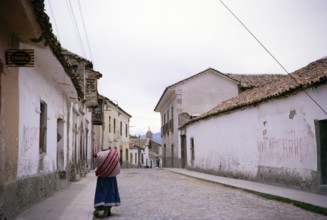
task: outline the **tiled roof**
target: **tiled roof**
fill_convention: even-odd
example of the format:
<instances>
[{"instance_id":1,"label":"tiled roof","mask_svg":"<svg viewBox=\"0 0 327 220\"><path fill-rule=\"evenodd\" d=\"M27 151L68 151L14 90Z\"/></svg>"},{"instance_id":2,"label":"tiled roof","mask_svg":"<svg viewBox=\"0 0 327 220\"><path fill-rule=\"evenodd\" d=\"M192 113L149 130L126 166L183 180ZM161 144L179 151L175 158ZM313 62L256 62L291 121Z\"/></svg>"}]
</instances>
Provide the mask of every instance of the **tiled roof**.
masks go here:
<instances>
[{"instance_id":1,"label":"tiled roof","mask_svg":"<svg viewBox=\"0 0 327 220\"><path fill-rule=\"evenodd\" d=\"M32 0L33 7L35 15L40 26L42 31L42 35L45 40L46 44L46 45L50 46L51 50L62 65L65 71L69 76L71 78L74 85L77 91L79 97L84 97L84 93L81 85L80 84L80 77L76 72L75 74L74 68L69 62L68 58L66 57L68 54L72 55L72 53L62 48L60 43L57 39L57 38L53 33L52 26L50 22L49 23L49 18L47 14L45 12L44 4L44 0ZM87 67L91 67L92 69L92 64L89 60L88 63ZM83 59L85 58L78 57L80 56L74 54L75 58Z\"/></svg>"},{"instance_id":2,"label":"tiled roof","mask_svg":"<svg viewBox=\"0 0 327 220\"><path fill-rule=\"evenodd\" d=\"M93 66L92 62L76 54L71 52L64 48L62 48L62 54L68 57L70 57L74 59L74 60L81 61L86 63L86 68L92 69L93 67Z\"/></svg>"},{"instance_id":3,"label":"tiled roof","mask_svg":"<svg viewBox=\"0 0 327 220\"><path fill-rule=\"evenodd\" d=\"M182 80L167 87L168 88L174 87L180 84L182 84L182 83L194 78L206 72L211 70L212 71L218 74L222 74L222 73L212 68L209 68L205 70L200 72L201 73L198 73Z\"/></svg>"},{"instance_id":4,"label":"tiled roof","mask_svg":"<svg viewBox=\"0 0 327 220\"><path fill-rule=\"evenodd\" d=\"M96 71L91 68L86 68L86 70L88 70L92 72L96 73L97 80L98 79L102 77L102 74L98 71Z\"/></svg>"},{"instance_id":5,"label":"tiled roof","mask_svg":"<svg viewBox=\"0 0 327 220\"><path fill-rule=\"evenodd\" d=\"M149 145L149 140L151 139L145 138L141 138L139 139L130 139L130 146L137 146L141 148L145 148L144 147Z\"/></svg>"},{"instance_id":6,"label":"tiled roof","mask_svg":"<svg viewBox=\"0 0 327 220\"><path fill-rule=\"evenodd\" d=\"M245 89L247 89L260 86L278 79L286 77L288 75L278 74L233 74L227 73L225 75L237 82L240 88Z\"/></svg>"},{"instance_id":7,"label":"tiled roof","mask_svg":"<svg viewBox=\"0 0 327 220\"><path fill-rule=\"evenodd\" d=\"M247 90L242 93L238 96L225 101L220 104L211 110L191 120L182 126L182 127L195 122L201 120L205 119L235 110L248 107L277 98L284 97L297 93L311 87L314 87L322 84L326 84L327 80L327 57L318 60L309 64L309 65L279 79L273 81L267 84Z\"/></svg>"}]
</instances>

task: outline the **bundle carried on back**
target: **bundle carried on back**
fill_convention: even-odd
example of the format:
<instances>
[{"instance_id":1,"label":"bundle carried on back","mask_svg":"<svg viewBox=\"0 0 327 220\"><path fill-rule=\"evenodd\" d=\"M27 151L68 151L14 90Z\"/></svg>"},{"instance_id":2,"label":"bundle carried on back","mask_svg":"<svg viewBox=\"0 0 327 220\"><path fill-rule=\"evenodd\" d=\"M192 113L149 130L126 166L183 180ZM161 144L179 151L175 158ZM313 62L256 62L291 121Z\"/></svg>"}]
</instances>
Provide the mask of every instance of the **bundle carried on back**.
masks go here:
<instances>
[{"instance_id":1,"label":"bundle carried on back","mask_svg":"<svg viewBox=\"0 0 327 220\"><path fill-rule=\"evenodd\" d=\"M97 167L95 172L96 176L103 177L112 177L118 175L120 172L120 166L118 153L116 149L112 149L114 150L99 151L101 152L96 153L95 158L96 156L96 165Z\"/></svg>"}]
</instances>

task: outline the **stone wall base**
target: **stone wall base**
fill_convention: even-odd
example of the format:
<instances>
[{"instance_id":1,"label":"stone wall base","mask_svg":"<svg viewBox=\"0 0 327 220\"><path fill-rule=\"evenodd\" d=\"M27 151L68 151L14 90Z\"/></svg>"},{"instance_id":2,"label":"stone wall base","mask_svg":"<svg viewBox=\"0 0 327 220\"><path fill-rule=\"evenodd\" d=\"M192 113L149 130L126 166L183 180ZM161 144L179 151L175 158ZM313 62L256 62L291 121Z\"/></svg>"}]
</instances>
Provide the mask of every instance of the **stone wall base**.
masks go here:
<instances>
[{"instance_id":1,"label":"stone wall base","mask_svg":"<svg viewBox=\"0 0 327 220\"><path fill-rule=\"evenodd\" d=\"M5 188L3 198L4 196L4 202L3 207L0 207L2 210L1 218L8 220L13 219L19 213L32 205L37 203L41 201L51 195L56 191L56 173L49 174L40 176L33 176L24 178L10 184L5 185L4 188Z\"/></svg>"}]
</instances>

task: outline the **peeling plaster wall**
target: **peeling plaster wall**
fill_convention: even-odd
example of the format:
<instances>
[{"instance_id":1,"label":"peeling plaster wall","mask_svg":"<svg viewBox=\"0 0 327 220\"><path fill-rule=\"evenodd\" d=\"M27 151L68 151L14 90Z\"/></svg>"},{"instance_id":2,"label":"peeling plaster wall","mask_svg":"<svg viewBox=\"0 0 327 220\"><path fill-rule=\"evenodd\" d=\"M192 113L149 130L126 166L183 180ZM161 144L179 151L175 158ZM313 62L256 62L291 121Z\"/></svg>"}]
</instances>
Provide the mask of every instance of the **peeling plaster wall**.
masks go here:
<instances>
[{"instance_id":1,"label":"peeling plaster wall","mask_svg":"<svg viewBox=\"0 0 327 220\"><path fill-rule=\"evenodd\" d=\"M219 175L227 176L285 185L312 191L317 191L317 148L315 136L315 129L314 120L326 119L326 115L302 92L286 98L273 100L258 106L236 111L231 113L192 124L187 127L187 164L188 168ZM327 86L323 85L315 89L308 89L307 92L325 109L327 109L327 101L325 96L327 93ZM191 162L190 138L194 137L195 153L195 161Z\"/></svg>"},{"instance_id":2,"label":"peeling plaster wall","mask_svg":"<svg viewBox=\"0 0 327 220\"><path fill-rule=\"evenodd\" d=\"M68 121L67 124L68 128L67 143L67 173L69 181L77 181L87 173L92 166L92 145L93 141L92 124L92 112L88 109L80 102L70 104Z\"/></svg>"},{"instance_id":3,"label":"peeling plaster wall","mask_svg":"<svg viewBox=\"0 0 327 220\"><path fill-rule=\"evenodd\" d=\"M19 77L20 97L20 108L19 151L19 161L17 177L20 178L33 175L38 175L46 173L51 173L57 171L57 120L59 116L66 116L66 98L62 92L57 88L55 83L51 79L46 72L41 72L36 66L32 72L27 68L21 68ZM40 116L40 104L41 100L47 104L47 132L46 153L39 154L39 138ZM40 49L34 47L36 63L37 62Z\"/></svg>"}]
</instances>

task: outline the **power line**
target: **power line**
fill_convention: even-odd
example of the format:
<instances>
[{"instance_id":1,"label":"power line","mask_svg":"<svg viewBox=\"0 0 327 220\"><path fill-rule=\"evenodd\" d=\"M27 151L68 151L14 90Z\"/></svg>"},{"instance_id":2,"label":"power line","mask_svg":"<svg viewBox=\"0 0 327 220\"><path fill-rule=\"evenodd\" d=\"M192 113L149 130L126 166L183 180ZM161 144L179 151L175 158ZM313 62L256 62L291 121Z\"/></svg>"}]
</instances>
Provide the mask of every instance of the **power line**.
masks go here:
<instances>
[{"instance_id":1,"label":"power line","mask_svg":"<svg viewBox=\"0 0 327 220\"><path fill-rule=\"evenodd\" d=\"M93 60L93 56L90 45L88 36L86 27L83 14L82 12L82 8L79 0L78 0L78 4L81 18L84 30L86 40L90 55L92 62Z\"/></svg>"},{"instance_id":2,"label":"power line","mask_svg":"<svg viewBox=\"0 0 327 220\"><path fill-rule=\"evenodd\" d=\"M50 9L50 12L53 18L55 27L56 29L57 35L60 42L60 38L58 29L54 14L52 9L51 2L52 1L48 0L48 4Z\"/></svg>"},{"instance_id":3,"label":"power line","mask_svg":"<svg viewBox=\"0 0 327 220\"><path fill-rule=\"evenodd\" d=\"M75 16L70 0L66 0L66 1L70 15L70 16L72 20L76 36L77 36L77 39L81 50L83 51L81 51L83 54L85 58L86 56L86 54L84 49L82 40L80 34L76 20Z\"/></svg>"},{"instance_id":4,"label":"power line","mask_svg":"<svg viewBox=\"0 0 327 220\"><path fill-rule=\"evenodd\" d=\"M307 92L300 83L297 82L297 81L286 69L277 59L259 40L236 15L222 0L219 0L224 7L233 15L233 17L237 19L238 21L250 34L263 48L278 64L291 78L296 84L300 85L300 87L305 94L324 112L327 116L327 113L319 103L311 96Z\"/></svg>"}]
</instances>

